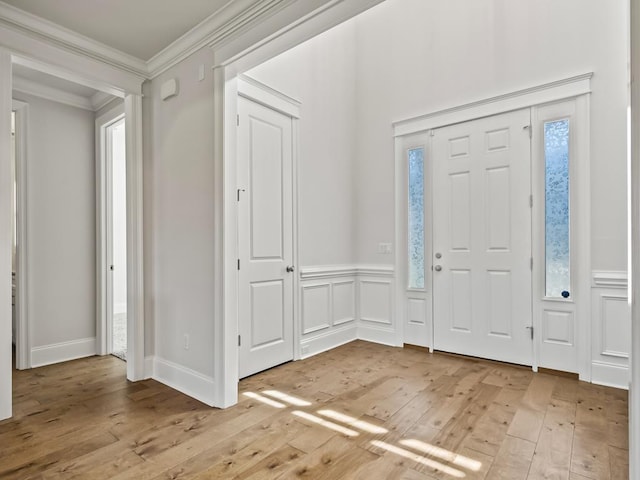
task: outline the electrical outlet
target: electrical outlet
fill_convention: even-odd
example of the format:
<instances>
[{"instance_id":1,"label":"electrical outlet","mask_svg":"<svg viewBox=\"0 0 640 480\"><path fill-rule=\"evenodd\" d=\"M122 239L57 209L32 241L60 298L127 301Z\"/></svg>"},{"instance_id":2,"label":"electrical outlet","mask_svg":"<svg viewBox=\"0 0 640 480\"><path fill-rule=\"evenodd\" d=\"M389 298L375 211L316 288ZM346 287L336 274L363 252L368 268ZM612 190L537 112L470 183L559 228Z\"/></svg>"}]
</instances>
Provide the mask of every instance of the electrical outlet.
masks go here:
<instances>
[{"instance_id":1,"label":"electrical outlet","mask_svg":"<svg viewBox=\"0 0 640 480\"><path fill-rule=\"evenodd\" d=\"M188 333L187 335L186 333L183 338L183 347L185 350L189 350L190 346L189 339L190 341Z\"/></svg>"}]
</instances>

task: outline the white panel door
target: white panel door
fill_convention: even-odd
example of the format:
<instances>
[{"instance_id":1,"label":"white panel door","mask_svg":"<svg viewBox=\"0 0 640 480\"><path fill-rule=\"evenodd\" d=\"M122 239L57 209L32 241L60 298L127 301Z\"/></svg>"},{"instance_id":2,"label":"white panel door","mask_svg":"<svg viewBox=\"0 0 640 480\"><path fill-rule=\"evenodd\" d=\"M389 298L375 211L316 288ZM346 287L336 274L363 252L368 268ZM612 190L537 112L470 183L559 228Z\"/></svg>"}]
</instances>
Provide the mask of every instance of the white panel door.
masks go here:
<instances>
[{"instance_id":1,"label":"white panel door","mask_svg":"<svg viewBox=\"0 0 640 480\"><path fill-rule=\"evenodd\" d=\"M238 167L239 231L239 374L241 378L272 367L293 359L293 274L292 153L292 119L269 108L239 97Z\"/></svg>"},{"instance_id":2,"label":"white panel door","mask_svg":"<svg viewBox=\"0 0 640 480\"><path fill-rule=\"evenodd\" d=\"M532 322L531 253L530 162L529 109L477 120L435 130L433 141L434 176L433 181L433 236L434 348L439 350L521 364L531 365L533 356L530 326Z\"/></svg>"}]
</instances>

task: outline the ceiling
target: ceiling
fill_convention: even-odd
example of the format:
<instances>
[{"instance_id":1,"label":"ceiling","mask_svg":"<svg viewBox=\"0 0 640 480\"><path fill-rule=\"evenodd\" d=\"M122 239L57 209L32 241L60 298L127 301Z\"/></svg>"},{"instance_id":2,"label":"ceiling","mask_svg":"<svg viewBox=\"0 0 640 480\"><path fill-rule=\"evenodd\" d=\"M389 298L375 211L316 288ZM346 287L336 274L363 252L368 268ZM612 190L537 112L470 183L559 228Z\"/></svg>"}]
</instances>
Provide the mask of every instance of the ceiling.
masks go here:
<instances>
[{"instance_id":1,"label":"ceiling","mask_svg":"<svg viewBox=\"0 0 640 480\"><path fill-rule=\"evenodd\" d=\"M92 39L145 61L151 58L199 23L234 0L2 0L6 3L81 34Z\"/></svg>"}]
</instances>

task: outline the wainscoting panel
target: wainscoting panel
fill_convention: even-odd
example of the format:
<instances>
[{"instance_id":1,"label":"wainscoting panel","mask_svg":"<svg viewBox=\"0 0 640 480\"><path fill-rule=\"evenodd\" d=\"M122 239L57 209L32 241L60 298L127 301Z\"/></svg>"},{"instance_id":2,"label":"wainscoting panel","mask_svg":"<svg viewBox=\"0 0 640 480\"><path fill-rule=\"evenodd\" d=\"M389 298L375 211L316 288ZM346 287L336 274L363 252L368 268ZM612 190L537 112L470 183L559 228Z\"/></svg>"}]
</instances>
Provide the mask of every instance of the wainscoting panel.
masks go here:
<instances>
[{"instance_id":1,"label":"wainscoting panel","mask_svg":"<svg viewBox=\"0 0 640 480\"><path fill-rule=\"evenodd\" d=\"M394 283L393 268L385 266L341 266L315 266L305 267L300 270L300 301L301 321L300 350L302 359L354 340L359 339L390 345L398 345L398 329L394 319ZM416 319L420 318L420 313L416 311Z\"/></svg>"},{"instance_id":2,"label":"wainscoting panel","mask_svg":"<svg viewBox=\"0 0 640 480\"><path fill-rule=\"evenodd\" d=\"M302 358L308 357L357 339L357 308L356 295L357 271L354 267L336 266L308 267L301 269L301 309L301 328L300 349Z\"/></svg>"},{"instance_id":3,"label":"wainscoting panel","mask_svg":"<svg viewBox=\"0 0 640 480\"><path fill-rule=\"evenodd\" d=\"M331 283L320 283L322 284L312 283L314 284L302 285L302 334L307 335L331 327Z\"/></svg>"},{"instance_id":4,"label":"wainscoting panel","mask_svg":"<svg viewBox=\"0 0 640 480\"><path fill-rule=\"evenodd\" d=\"M628 389L629 380L629 362L631 327L631 311L628 301L626 272L612 272L594 271L592 277L592 383Z\"/></svg>"},{"instance_id":5,"label":"wainscoting panel","mask_svg":"<svg viewBox=\"0 0 640 480\"><path fill-rule=\"evenodd\" d=\"M374 266L360 269L358 277L359 289L358 300L360 316L359 315L358 337L363 340L394 346L402 346L402 341L394 312L395 305L394 298L395 290L393 270L384 267L376 269Z\"/></svg>"}]
</instances>

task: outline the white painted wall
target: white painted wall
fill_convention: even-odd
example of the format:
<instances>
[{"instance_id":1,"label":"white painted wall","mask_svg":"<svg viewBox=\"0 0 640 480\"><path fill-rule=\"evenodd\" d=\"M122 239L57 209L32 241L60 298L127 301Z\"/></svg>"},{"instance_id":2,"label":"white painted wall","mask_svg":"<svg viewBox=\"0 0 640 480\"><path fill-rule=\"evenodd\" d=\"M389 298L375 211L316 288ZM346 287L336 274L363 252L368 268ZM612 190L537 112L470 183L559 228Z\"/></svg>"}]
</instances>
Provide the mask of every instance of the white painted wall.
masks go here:
<instances>
[{"instance_id":1,"label":"white painted wall","mask_svg":"<svg viewBox=\"0 0 640 480\"><path fill-rule=\"evenodd\" d=\"M355 196L354 162L356 133L356 34L354 21L349 21L300 45L249 71L247 75L301 102L298 167L299 171L299 249L301 266L350 264L354 262L355 215L353 204Z\"/></svg>"},{"instance_id":2,"label":"white painted wall","mask_svg":"<svg viewBox=\"0 0 640 480\"><path fill-rule=\"evenodd\" d=\"M626 138L627 70L626 7L624 1L602 2L596 0L536 1L479 0L472 2L461 0L389 0L357 17L357 106L358 142L356 174L358 181L356 208L358 263L392 263L392 258L376 253L377 242L393 240L393 149L391 122L590 71L594 72L591 108L592 244L592 267L597 270L626 270Z\"/></svg>"},{"instance_id":3,"label":"white painted wall","mask_svg":"<svg viewBox=\"0 0 640 480\"><path fill-rule=\"evenodd\" d=\"M213 376L214 286L214 219L213 106L212 53L206 47L153 80L148 88L143 106L145 119L152 117L151 145L145 144L145 259L151 287L147 287L155 332L155 348L151 351L147 346L147 355L153 352L156 358L192 370L208 377ZM164 102L160 97L160 85L169 78L177 78L179 85L179 95ZM198 82L199 64L206 65L206 80ZM189 349L184 349L184 335L189 335Z\"/></svg>"},{"instance_id":4,"label":"white painted wall","mask_svg":"<svg viewBox=\"0 0 640 480\"><path fill-rule=\"evenodd\" d=\"M95 218L94 113L24 94L15 94L14 98L29 104L27 135L27 189L28 275L29 316L32 344L34 348L95 337Z\"/></svg>"}]
</instances>

